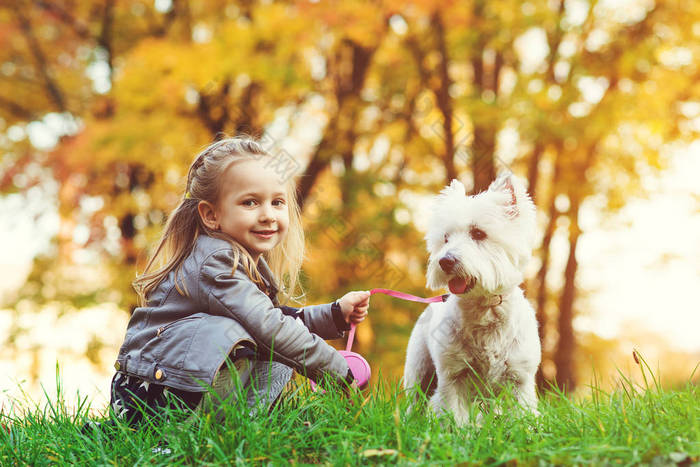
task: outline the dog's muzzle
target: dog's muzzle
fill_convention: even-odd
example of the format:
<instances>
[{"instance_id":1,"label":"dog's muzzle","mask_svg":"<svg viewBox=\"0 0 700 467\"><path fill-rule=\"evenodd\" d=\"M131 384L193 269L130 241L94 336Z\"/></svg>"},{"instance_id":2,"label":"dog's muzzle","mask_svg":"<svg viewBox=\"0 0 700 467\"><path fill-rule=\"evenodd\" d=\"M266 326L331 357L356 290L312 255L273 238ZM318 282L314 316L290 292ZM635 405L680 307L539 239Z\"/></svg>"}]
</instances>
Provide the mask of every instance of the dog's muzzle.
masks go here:
<instances>
[{"instance_id":1,"label":"dog's muzzle","mask_svg":"<svg viewBox=\"0 0 700 467\"><path fill-rule=\"evenodd\" d=\"M439 264L441 268L445 273L450 274L453 272L454 268L457 263L456 257L450 253L448 253L439 259Z\"/></svg>"},{"instance_id":2,"label":"dog's muzzle","mask_svg":"<svg viewBox=\"0 0 700 467\"><path fill-rule=\"evenodd\" d=\"M454 276L448 282L448 287L453 294L463 294L468 292L473 288L476 283L476 278L465 274L457 258L449 252L438 260L440 267L446 274Z\"/></svg>"}]
</instances>

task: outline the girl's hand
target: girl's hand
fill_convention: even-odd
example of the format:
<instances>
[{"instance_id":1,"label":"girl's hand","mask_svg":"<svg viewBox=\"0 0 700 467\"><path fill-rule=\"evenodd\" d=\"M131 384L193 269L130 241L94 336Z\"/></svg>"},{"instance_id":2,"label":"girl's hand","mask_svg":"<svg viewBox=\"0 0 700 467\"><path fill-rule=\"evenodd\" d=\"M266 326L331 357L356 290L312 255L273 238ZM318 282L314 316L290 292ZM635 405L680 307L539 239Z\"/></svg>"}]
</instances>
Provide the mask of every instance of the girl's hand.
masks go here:
<instances>
[{"instance_id":1,"label":"girl's hand","mask_svg":"<svg viewBox=\"0 0 700 467\"><path fill-rule=\"evenodd\" d=\"M368 311L370 295L369 291L353 291L346 294L338 300L345 322L357 324L364 320L367 315Z\"/></svg>"}]
</instances>

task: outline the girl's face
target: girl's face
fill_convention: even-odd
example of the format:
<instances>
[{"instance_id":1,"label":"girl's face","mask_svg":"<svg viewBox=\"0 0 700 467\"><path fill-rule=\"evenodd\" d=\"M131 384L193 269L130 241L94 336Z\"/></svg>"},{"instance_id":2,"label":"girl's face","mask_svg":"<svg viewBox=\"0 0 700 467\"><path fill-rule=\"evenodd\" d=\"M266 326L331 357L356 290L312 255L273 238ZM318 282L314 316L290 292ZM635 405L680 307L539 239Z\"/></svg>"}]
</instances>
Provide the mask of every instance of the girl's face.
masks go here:
<instances>
[{"instance_id":1,"label":"girl's face","mask_svg":"<svg viewBox=\"0 0 700 467\"><path fill-rule=\"evenodd\" d=\"M289 223L289 210L287 193L285 184L280 181L280 176L270 167L265 167L268 161L267 156L256 160L244 160L231 164L223 174L220 198L213 214L220 230L228 234L246 248L256 262L262 253L270 250L280 243L287 231Z\"/></svg>"}]
</instances>

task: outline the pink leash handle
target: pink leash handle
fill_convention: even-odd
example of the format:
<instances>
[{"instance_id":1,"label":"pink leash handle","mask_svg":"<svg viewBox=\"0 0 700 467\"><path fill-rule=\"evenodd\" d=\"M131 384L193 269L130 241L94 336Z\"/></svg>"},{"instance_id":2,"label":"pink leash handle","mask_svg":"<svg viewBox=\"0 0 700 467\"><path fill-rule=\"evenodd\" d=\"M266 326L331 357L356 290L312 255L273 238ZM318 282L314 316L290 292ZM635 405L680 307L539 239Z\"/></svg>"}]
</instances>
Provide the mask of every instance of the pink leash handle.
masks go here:
<instances>
[{"instance_id":1,"label":"pink leash handle","mask_svg":"<svg viewBox=\"0 0 700 467\"><path fill-rule=\"evenodd\" d=\"M351 322L351 326L350 331L348 337L346 348L345 350L349 352L351 349L354 339L356 328L356 324L352 323Z\"/></svg>"}]
</instances>

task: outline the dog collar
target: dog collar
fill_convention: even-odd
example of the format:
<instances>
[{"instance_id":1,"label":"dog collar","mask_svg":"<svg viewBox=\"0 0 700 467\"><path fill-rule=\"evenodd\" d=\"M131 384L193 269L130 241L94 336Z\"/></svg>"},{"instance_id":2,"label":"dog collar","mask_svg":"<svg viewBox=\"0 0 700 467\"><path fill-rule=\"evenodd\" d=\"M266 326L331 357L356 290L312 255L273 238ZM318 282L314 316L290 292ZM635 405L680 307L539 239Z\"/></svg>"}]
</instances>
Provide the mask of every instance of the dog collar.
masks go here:
<instances>
[{"instance_id":1,"label":"dog collar","mask_svg":"<svg viewBox=\"0 0 700 467\"><path fill-rule=\"evenodd\" d=\"M482 297L481 302L481 306L488 308L501 305L503 303L503 299L502 295L491 295L486 297Z\"/></svg>"}]
</instances>

